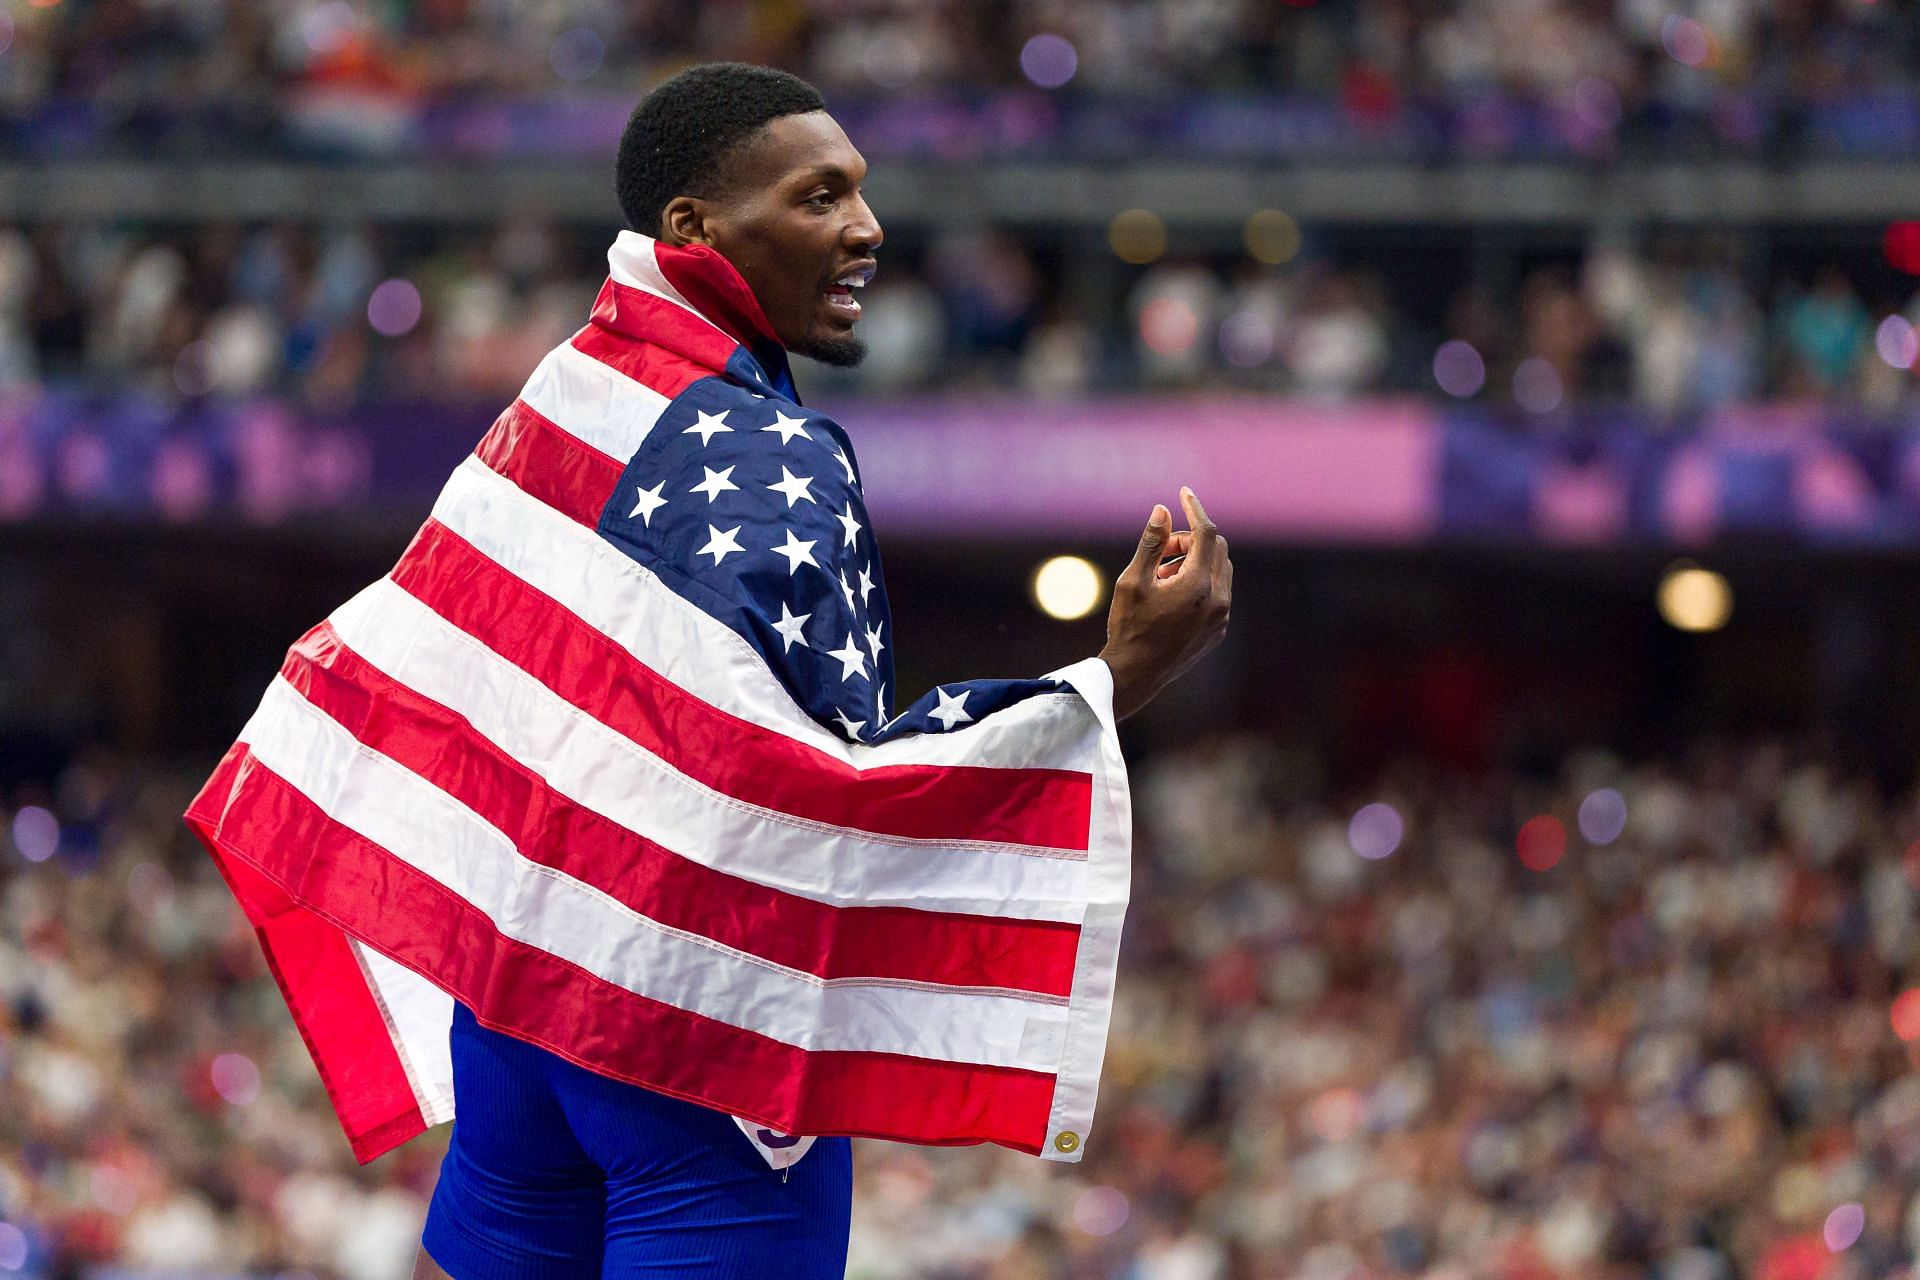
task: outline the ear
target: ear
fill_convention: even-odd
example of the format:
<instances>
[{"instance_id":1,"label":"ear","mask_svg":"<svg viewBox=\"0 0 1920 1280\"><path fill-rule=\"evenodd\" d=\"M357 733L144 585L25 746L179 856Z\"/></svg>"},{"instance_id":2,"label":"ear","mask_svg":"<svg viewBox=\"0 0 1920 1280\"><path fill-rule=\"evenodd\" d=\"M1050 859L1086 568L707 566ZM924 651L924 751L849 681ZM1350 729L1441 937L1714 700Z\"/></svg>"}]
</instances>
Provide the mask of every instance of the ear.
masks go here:
<instances>
[{"instance_id":1,"label":"ear","mask_svg":"<svg viewBox=\"0 0 1920 1280\"><path fill-rule=\"evenodd\" d=\"M711 245L714 239L708 224L709 209L707 203L699 198L681 195L671 199L662 211L660 239L671 245L702 244Z\"/></svg>"}]
</instances>

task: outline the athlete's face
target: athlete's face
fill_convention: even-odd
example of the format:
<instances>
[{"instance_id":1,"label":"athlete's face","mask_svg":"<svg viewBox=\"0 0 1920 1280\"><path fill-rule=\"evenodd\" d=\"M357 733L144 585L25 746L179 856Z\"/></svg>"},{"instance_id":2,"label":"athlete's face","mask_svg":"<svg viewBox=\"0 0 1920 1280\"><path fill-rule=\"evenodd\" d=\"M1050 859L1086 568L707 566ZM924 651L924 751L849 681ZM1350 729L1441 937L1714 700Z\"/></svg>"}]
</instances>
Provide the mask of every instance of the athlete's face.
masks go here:
<instances>
[{"instance_id":1,"label":"athlete's face","mask_svg":"<svg viewBox=\"0 0 1920 1280\"><path fill-rule=\"evenodd\" d=\"M856 292L874 273L873 253L882 242L882 230L860 192L868 166L838 125L824 110L776 118L726 160L730 168L725 195L709 201L680 196L666 208L663 229L671 240L708 242L734 265L751 288L786 349L835 365L850 366L862 359L866 347L853 333L861 312Z\"/></svg>"}]
</instances>

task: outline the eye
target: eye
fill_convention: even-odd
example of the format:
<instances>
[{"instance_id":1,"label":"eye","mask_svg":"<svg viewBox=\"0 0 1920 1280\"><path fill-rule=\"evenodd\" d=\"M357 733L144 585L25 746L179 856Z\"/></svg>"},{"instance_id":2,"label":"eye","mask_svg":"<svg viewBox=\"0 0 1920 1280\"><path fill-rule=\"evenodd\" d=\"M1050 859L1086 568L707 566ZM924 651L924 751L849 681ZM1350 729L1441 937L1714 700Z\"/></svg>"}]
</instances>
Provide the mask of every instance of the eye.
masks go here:
<instances>
[{"instance_id":1,"label":"eye","mask_svg":"<svg viewBox=\"0 0 1920 1280\"><path fill-rule=\"evenodd\" d=\"M810 206L823 209L831 206L834 202L835 198L832 192L826 190L822 190L807 196L805 203Z\"/></svg>"}]
</instances>

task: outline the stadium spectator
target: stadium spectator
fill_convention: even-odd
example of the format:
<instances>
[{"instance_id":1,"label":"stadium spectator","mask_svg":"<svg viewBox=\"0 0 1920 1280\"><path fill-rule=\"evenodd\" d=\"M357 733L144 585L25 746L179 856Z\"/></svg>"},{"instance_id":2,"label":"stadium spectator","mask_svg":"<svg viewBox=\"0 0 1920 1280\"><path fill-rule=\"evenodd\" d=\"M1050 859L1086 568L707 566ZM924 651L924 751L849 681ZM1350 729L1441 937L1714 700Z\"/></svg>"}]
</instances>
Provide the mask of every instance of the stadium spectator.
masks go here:
<instances>
[{"instance_id":1,"label":"stadium spectator","mask_svg":"<svg viewBox=\"0 0 1920 1280\"><path fill-rule=\"evenodd\" d=\"M1783 7L1734 0L1685 12L1647 0L1455 0L1442 4L1272 4L1257 0L1107 0L1071 5L1035 0L985 7L956 0L802 0L784 5L655 3L534 6L446 1L375 6L350 0L241 1L212 10L155 0L76 0L12 8L0 42L0 146L63 147L77 138L131 153L155 147L385 149L404 141L420 111L447 104L608 95L624 102L688 62L730 58L787 66L840 99L933 90L968 96L1041 84L1098 93L1281 95L1336 104L1362 132L1414 110L1458 114L1459 136L1471 145L1497 148L1541 114L1564 116L1563 143L1575 148L1656 128L1736 147L1804 145L1806 109L1912 91L1916 75L1916 16L1910 5L1825 2ZM1716 114L1728 93L1749 95L1739 121ZM1068 42L1038 56L1028 42L1039 35Z\"/></svg>"},{"instance_id":2,"label":"stadium spectator","mask_svg":"<svg viewBox=\"0 0 1920 1280\"><path fill-rule=\"evenodd\" d=\"M1648 251L1604 241L1582 259L1528 271L1504 295L1483 282L1463 287L1429 320L1424 284L1308 252L1281 267L1224 254L1170 257L1121 277L1125 292L1104 309L1010 234L987 228L888 255L868 303L891 320L868 365L854 371L807 370L815 393L944 390L1013 386L1044 395L1228 385L1334 401L1385 392L1441 396L1430 361L1441 339L1466 339L1482 356L1488 376L1471 397L1534 415L1630 402L1667 421L1759 396L1810 397L1890 415L1916 400L1912 371L1888 364L1901 345L1875 345L1876 325L1900 308L1920 315L1920 292L1872 295L1831 264L1816 267L1811 288L1740 273L1726 244L1662 237ZM498 229L266 226L0 228L0 395L32 398L38 390L136 387L159 403L270 396L313 407L389 399L495 399L518 388L542 349L562 338L586 311L605 269L582 233L517 219Z\"/></svg>"},{"instance_id":3,"label":"stadium spectator","mask_svg":"<svg viewBox=\"0 0 1920 1280\"><path fill-rule=\"evenodd\" d=\"M1328 793L1312 759L1249 737L1148 757L1138 770L1141 892L1131 913L1099 1130L1085 1164L1066 1170L996 1150L862 1147L852 1277L1151 1277L1155 1280L1635 1276L1698 1278L1909 1275L1920 1246L1920 999L1909 964L1920 898L1920 803L1776 744L1698 749L1685 761L1626 763L1600 753L1572 754L1548 777L1397 766L1367 787ZM115 1276L189 1265L209 1274L404 1277L438 1152L431 1137L366 1169L354 1168L243 921L176 821L195 770L137 765L99 750L84 753L55 783L0 798L0 1258L32 1277L112 1262Z\"/></svg>"}]
</instances>

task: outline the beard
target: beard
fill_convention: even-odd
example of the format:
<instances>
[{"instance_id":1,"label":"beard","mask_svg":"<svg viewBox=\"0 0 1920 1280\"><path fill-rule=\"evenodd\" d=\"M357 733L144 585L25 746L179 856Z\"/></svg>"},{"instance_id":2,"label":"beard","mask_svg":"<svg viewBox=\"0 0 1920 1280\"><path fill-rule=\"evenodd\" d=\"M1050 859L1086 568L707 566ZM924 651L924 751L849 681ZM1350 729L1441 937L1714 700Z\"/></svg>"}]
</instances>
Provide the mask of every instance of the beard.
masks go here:
<instances>
[{"instance_id":1,"label":"beard","mask_svg":"<svg viewBox=\"0 0 1920 1280\"><path fill-rule=\"evenodd\" d=\"M789 348L795 353L833 367L850 368L858 365L867 353L867 345L863 340L849 335L844 337L815 338Z\"/></svg>"}]
</instances>

